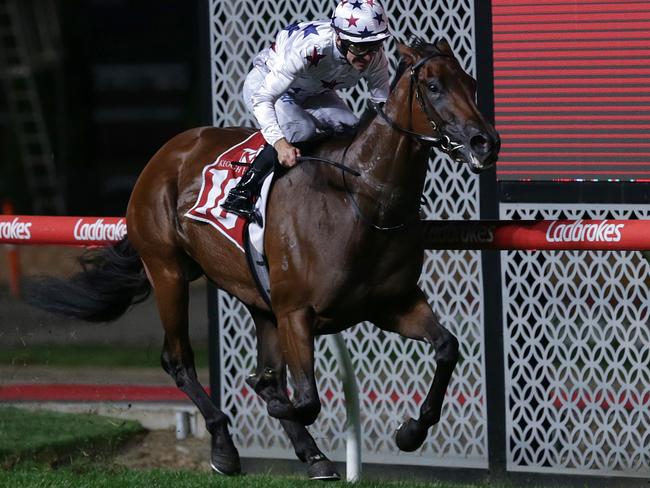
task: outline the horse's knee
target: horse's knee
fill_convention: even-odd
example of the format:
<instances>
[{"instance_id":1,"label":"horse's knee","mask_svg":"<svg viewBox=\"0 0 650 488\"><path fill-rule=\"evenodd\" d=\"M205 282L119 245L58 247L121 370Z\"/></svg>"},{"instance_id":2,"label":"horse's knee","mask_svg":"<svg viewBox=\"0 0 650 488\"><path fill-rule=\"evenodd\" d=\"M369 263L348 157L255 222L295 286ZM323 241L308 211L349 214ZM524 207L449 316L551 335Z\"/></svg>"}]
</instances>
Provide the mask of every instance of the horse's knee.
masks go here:
<instances>
[{"instance_id":1,"label":"horse's knee","mask_svg":"<svg viewBox=\"0 0 650 488\"><path fill-rule=\"evenodd\" d=\"M321 403L319 398L309 395L295 400L294 405L296 420L304 425L311 425L316 421L321 409Z\"/></svg>"},{"instance_id":2,"label":"horse's knee","mask_svg":"<svg viewBox=\"0 0 650 488\"><path fill-rule=\"evenodd\" d=\"M279 398L272 398L267 404L267 411L270 416L277 419L294 421L306 426L314 423L319 415L321 408L321 404L319 400L302 401L298 400L294 402L284 401Z\"/></svg>"},{"instance_id":3,"label":"horse's knee","mask_svg":"<svg viewBox=\"0 0 650 488\"><path fill-rule=\"evenodd\" d=\"M171 376L173 376L174 367L170 358L166 351L163 351L160 357L160 362L161 366L165 372Z\"/></svg>"},{"instance_id":4,"label":"horse's knee","mask_svg":"<svg viewBox=\"0 0 650 488\"><path fill-rule=\"evenodd\" d=\"M160 363L163 369L168 375L172 377L178 387L183 386L178 382L181 381L179 376L180 374L181 366L179 362L173 360L169 354L165 349L160 356Z\"/></svg>"},{"instance_id":5,"label":"horse's knee","mask_svg":"<svg viewBox=\"0 0 650 488\"><path fill-rule=\"evenodd\" d=\"M458 360L459 356L459 341L453 334L447 333L436 345L436 350L435 359L437 363L454 365Z\"/></svg>"},{"instance_id":6,"label":"horse's knee","mask_svg":"<svg viewBox=\"0 0 650 488\"><path fill-rule=\"evenodd\" d=\"M193 381L197 381L197 377L196 370L193 364L193 361L188 364L171 358L170 354L165 349L161 355L160 360L163 370L169 374L174 381L177 387L181 389L189 383Z\"/></svg>"}]
</instances>

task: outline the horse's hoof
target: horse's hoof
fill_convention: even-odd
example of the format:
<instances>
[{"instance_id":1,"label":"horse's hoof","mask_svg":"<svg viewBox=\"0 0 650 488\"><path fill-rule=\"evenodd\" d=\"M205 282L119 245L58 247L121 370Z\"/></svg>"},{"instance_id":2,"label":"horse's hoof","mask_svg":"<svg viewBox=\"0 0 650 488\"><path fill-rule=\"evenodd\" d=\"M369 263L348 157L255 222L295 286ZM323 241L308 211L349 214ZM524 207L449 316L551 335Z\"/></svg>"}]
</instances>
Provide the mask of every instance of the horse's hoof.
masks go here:
<instances>
[{"instance_id":1,"label":"horse's hoof","mask_svg":"<svg viewBox=\"0 0 650 488\"><path fill-rule=\"evenodd\" d=\"M213 435L211 442L211 454L210 467L216 472L223 475L230 476L239 474L241 470L240 458L237 450L230 439Z\"/></svg>"},{"instance_id":2,"label":"horse's hoof","mask_svg":"<svg viewBox=\"0 0 650 488\"><path fill-rule=\"evenodd\" d=\"M239 456L229 456L217 454L213 453L211 457L210 465L213 470L218 473L222 475L229 476L233 476L241 473L241 468Z\"/></svg>"},{"instance_id":3,"label":"horse's hoof","mask_svg":"<svg viewBox=\"0 0 650 488\"><path fill-rule=\"evenodd\" d=\"M426 438L428 431L426 428L422 428L416 420L410 418L399 426L396 432L395 439L397 445L400 450L406 452L412 452L421 447Z\"/></svg>"},{"instance_id":4,"label":"horse's hoof","mask_svg":"<svg viewBox=\"0 0 650 488\"><path fill-rule=\"evenodd\" d=\"M317 461L313 464L309 466L308 471L308 475L310 480L332 481L336 481L340 480L340 476L335 468L333 463L325 457L323 460Z\"/></svg>"}]
</instances>

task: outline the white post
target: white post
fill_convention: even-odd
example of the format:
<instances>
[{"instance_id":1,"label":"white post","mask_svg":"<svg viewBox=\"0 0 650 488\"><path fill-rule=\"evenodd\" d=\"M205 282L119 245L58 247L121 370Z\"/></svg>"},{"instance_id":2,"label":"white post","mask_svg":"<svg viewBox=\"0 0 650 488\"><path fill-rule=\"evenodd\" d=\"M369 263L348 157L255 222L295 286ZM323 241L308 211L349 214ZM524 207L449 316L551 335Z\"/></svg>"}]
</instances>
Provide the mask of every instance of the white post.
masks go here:
<instances>
[{"instance_id":1,"label":"white post","mask_svg":"<svg viewBox=\"0 0 650 488\"><path fill-rule=\"evenodd\" d=\"M175 412L176 434L176 438L179 440L187 438L190 432L190 417L189 412L185 409L177 409Z\"/></svg>"},{"instance_id":2,"label":"white post","mask_svg":"<svg viewBox=\"0 0 650 488\"><path fill-rule=\"evenodd\" d=\"M348 482L356 482L360 480L361 470L361 435L359 397L356 377L350 357L343 337L339 334L336 334L328 336L334 353L338 356L339 374L343 383L346 408L346 430L347 434L346 451L346 477Z\"/></svg>"}]
</instances>

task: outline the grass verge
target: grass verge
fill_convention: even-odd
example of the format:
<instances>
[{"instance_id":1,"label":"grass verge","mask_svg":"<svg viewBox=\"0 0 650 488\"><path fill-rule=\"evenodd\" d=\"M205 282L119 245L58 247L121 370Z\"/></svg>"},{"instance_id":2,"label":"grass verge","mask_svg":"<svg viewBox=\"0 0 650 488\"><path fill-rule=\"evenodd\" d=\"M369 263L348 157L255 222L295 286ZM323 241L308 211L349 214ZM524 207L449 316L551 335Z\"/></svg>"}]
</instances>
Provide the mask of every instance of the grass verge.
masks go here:
<instances>
[{"instance_id":1,"label":"grass verge","mask_svg":"<svg viewBox=\"0 0 650 488\"><path fill-rule=\"evenodd\" d=\"M219 487L230 488L312 488L318 484L303 477L252 475L225 477L211 473L173 470L130 470L112 463L112 455L119 444L143 430L138 423L91 415L65 414L41 411L32 411L10 407L1 407L0 415L0 486L16 488L75 487L104 487L108 488L137 487L156 488L160 487L189 488ZM355 484L355 488L475 488L486 486L485 484L458 484L431 482L406 482L365 481ZM490 488L514 488L512 484L489 484ZM341 486L345 482L338 482L333 485Z\"/></svg>"},{"instance_id":2,"label":"grass verge","mask_svg":"<svg viewBox=\"0 0 650 488\"><path fill-rule=\"evenodd\" d=\"M137 422L111 418L88 414L71 414L43 411L35 411L11 407L0 407L0 462L3 468L9 468L23 461L34 461L51 465L56 465L79 456L111 454L120 444L139 433L144 432L144 428Z\"/></svg>"},{"instance_id":3,"label":"grass verge","mask_svg":"<svg viewBox=\"0 0 650 488\"><path fill-rule=\"evenodd\" d=\"M162 470L132 471L121 469L108 469L70 466L62 469L45 471L39 468L24 467L7 473L6 483L13 488L65 487L80 486L94 487L98 486L110 488L135 487L155 488L160 487L189 488L219 487L230 488L314 488L317 482L296 478L276 476L249 475L233 477L225 477L209 473L197 473L186 471L166 471ZM355 488L475 488L479 485L455 485L432 483L418 483L366 481L354 485ZM338 481L335 486L344 484Z\"/></svg>"}]
</instances>

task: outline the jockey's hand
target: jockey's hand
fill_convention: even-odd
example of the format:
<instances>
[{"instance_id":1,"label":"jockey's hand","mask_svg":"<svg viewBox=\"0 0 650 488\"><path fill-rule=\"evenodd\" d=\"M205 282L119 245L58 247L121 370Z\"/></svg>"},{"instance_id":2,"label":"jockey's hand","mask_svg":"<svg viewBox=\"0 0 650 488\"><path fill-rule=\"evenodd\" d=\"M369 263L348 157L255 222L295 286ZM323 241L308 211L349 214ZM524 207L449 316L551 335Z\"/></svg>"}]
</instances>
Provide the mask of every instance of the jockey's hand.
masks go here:
<instances>
[{"instance_id":1,"label":"jockey's hand","mask_svg":"<svg viewBox=\"0 0 650 488\"><path fill-rule=\"evenodd\" d=\"M278 159L281 165L285 167L292 167L296 165L299 157L302 157L299 149L292 145L284 138L283 138L275 142L274 147L278 154Z\"/></svg>"}]
</instances>

